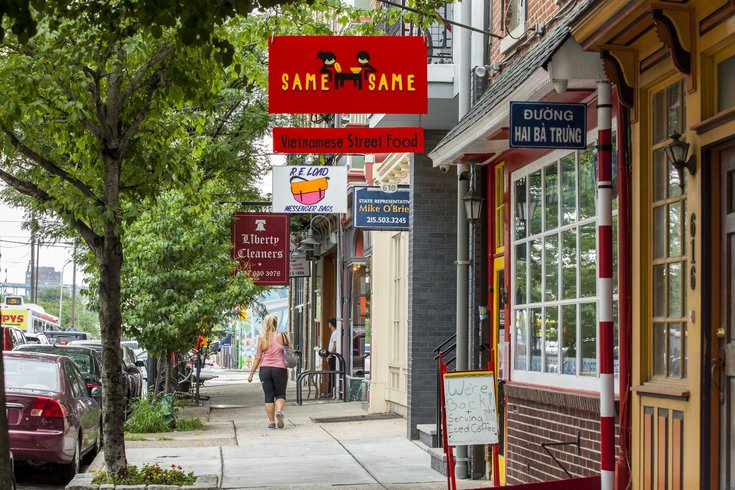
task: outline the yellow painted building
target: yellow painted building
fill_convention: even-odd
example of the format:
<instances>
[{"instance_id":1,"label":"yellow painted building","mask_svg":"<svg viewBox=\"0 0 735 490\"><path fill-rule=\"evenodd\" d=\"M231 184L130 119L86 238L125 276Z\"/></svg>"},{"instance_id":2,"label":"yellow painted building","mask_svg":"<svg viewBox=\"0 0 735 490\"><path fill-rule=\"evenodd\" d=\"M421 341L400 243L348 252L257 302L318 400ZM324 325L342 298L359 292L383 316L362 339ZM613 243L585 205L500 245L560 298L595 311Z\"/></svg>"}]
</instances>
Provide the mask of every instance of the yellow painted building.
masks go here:
<instances>
[{"instance_id":1,"label":"yellow painted building","mask_svg":"<svg viewBox=\"0 0 735 490\"><path fill-rule=\"evenodd\" d=\"M607 75L614 83L619 97L628 110L630 132L631 198L632 350L630 408L630 462L634 489L735 489L735 3L730 0L627 1L599 0L571 32L585 50L602 52ZM688 145L690 158L679 158L681 173L666 156L677 138Z\"/></svg>"}]
</instances>

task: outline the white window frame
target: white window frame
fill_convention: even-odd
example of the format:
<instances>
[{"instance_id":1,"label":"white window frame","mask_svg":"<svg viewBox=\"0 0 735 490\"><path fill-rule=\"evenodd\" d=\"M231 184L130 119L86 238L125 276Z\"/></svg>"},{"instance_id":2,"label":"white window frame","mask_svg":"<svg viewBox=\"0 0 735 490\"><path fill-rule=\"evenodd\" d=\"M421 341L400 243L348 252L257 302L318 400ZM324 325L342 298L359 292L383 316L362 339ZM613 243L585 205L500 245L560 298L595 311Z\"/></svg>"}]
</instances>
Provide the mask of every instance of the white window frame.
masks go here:
<instances>
[{"instance_id":1,"label":"white window frame","mask_svg":"<svg viewBox=\"0 0 735 490\"><path fill-rule=\"evenodd\" d=\"M514 295L509 295L510 309L509 328L511 332L510 379L513 381L566 389L600 392L599 367L599 331L597 331L596 352L598 363L598 373L594 375L580 375L581 369L579 359L577 363L576 375L520 370L516 370L515 364L516 340L516 314L517 310ZM512 173L510 183L510 218L507 226L514 227L516 217L515 200L515 182L521 178L526 177L552 163L560 161L563 157L582 150L570 150L564 149L551 152L532 163ZM561 318L561 306L570 305L595 304L597 310L598 299L596 295L567 301L560 299L552 303L558 311ZM516 246L515 233L511 233L510 247L511 274L505 281L511 280L514 288L516 274ZM597 214L597 192L595 187L595 219L576 220L574 225L557 225L557 232L567 227L575 229L591 222L596 224ZM527 297L524 306L526 311L538 308L543 312L547 305L543 297L545 290L542 286L542 297L540 303L530 303ZM577 344L581 349L580 334L580 320L581 310L578 306L576 323L577 333ZM598 130L596 128L587 132L587 141L593 144L597 141ZM530 342L527 340L526 349L527 368L530 368ZM526 339L530 339L531 315L526 315L526 328L530 330ZM614 385L615 393L619 393L619 376L616 372ZM595 249L599 250L598 244L597 227L595 227ZM580 287L580 270L577 266L577 287ZM545 266L541 277L545 285ZM542 238L549 235L544 231L538 236ZM579 233L577 233L577 250L579 250ZM577 192L577 210L579 210L579 197ZM542 370L544 359L544 350L542 350ZM519 241L529 244L528 238ZM545 211L542 211L542 222L545 218ZM618 303L617 293L613 302ZM557 177L561 180L561 168ZM542 264L544 255L542 248ZM600 324L596 317L596 325ZM615 127L615 120L611 126ZM563 347L559 344L559 351Z\"/></svg>"}]
</instances>

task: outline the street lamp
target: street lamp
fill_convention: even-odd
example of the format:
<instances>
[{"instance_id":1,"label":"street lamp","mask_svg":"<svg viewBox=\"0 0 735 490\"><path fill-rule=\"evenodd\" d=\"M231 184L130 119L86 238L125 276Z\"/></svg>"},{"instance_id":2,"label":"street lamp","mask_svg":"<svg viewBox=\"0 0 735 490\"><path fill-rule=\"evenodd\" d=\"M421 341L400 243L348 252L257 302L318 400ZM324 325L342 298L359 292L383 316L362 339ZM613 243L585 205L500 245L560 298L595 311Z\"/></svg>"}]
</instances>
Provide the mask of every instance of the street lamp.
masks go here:
<instances>
[{"instance_id":1,"label":"street lamp","mask_svg":"<svg viewBox=\"0 0 735 490\"><path fill-rule=\"evenodd\" d=\"M470 168L470 179L469 190L463 198L466 210L467 219L469 224L469 280L468 323L469 345L468 360L472 363L471 368L479 369L480 365L480 352L479 348L482 344L481 338L482 334L481 329L475 327L474 315L475 295L475 224L479 221L481 213L482 205L484 200L476 187L476 161L469 162Z\"/></svg>"},{"instance_id":2,"label":"street lamp","mask_svg":"<svg viewBox=\"0 0 735 490\"><path fill-rule=\"evenodd\" d=\"M63 275L65 267L71 263L72 263L72 260L68 260L61 268L60 276L60 280L59 287L60 285L59 300L59 327L61 330L62 320L62 310L63 288Z\"/></svg>"}]
</instances>

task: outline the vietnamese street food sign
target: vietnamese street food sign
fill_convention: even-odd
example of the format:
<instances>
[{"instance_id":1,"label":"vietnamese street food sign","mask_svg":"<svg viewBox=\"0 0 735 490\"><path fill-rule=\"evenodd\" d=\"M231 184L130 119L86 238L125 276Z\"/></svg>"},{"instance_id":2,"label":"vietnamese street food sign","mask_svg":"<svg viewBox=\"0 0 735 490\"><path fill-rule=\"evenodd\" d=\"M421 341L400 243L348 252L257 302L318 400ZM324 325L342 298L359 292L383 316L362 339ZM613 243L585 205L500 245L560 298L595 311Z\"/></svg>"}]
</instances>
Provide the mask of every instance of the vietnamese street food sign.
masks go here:
<instances>
[{"instance_id":1,"label":"vietnamese street food sign","mask_svg":"<svg viewBox=\"0 0 735 490\"><path fill-rule=\"evenodd\" d=\"M410 199L409 192L409 186L405 185L386 184L382 186L357 187L354 189L353 208L353 227L371 230L409 230Z\"/></svg>"},{"instance_id":2,"label":"vietnamese street food sign","mask_svg":"<svg viewBox=\"0 0 735 490\"><path fill-rule=\"evenodd\" d=\"M274 36L269 41L268 85L270 113L311 113L328 114L345 113L426 114L428 110L428 73L426 39L421 36Z\"/></svg>"},{"instance_id":3,"label":"vietnamese street food sign","mask_svg":"<svg viewBox=\"0 0 735 490\"><path fill-rule=\"evenodd\" d=\"M275 166L272 170L272 212L299 213L347 213L347 166Z\"/></svg>"},{"instance_id":4,"label":"vietnamese street food sign","mask_svg":"<svg viewBox=\"0 0 735 490\"><path fill-rule=\"evenodd\" d=\"M273 141L274 151L278 153L297 154L324 154L385 153L402 152L421 153L424 149L424 139L423 128L417 127L369 128L360 127L338 128L298 128L276 127L273 131Z\"/></svg>"},{"instance_id":5,"label":"vietnamese street food sign","mask_svg":"<svg viewBox=\"0 0 735 490\"><path fill-rule=\"evenodd\" d=\"M587 105L580 103L555 103L510 101L510 128L509 143L510 147L519 148L576 149L586 149L587 117Z\"/></svg>"},{"instance_id":6,"label":"vietnamese street food sign","mask_svg":"<svg viewBox=\"0 0 735 490\"><path fill-rule=\"evenodd\" d=\"M249 213L239 212L233 214L232 238L233 242L233 258L239 261L243 270L247 271L253 279L254 285L287 285L289 278L289 239L290 219L288 214L272 213Z\"/></svg>"}]
</instances>

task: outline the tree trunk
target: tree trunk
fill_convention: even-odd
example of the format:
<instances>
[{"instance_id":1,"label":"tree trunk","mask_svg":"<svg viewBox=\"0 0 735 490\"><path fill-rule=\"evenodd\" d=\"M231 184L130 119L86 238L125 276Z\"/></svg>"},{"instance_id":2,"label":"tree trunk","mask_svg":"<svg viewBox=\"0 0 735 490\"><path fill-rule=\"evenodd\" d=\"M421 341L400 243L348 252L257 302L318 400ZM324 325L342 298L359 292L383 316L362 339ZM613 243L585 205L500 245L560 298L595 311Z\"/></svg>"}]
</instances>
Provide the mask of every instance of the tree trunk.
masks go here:
<instances>
[{"instance_id":1,"label":"tree trunk","mask_svg":"<svg viewBox=\"0 0 735 490\"><path fill-rule=\"evenodd\" d=\"M103 349L102 353L103 371L103 414L105 449L104 453L106 466L108 471L125 475L127 470L124 435L124 423L125 417L122 373L123 365L121 342L121 270L123 262L123 252L121 240L116 231L121 229L119 210L119 179L121 163L118 158L114 158L110 155L105 155L104 161L105 185L105 201L109 209L113 210L113 216L104 222L104 239L98 256L100 264L99 300L100 310L100 326Z\"/></svg>"}]
</instances>

